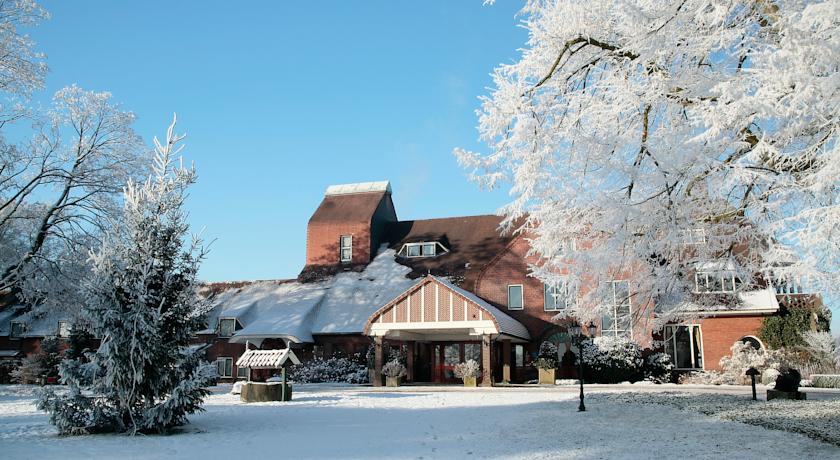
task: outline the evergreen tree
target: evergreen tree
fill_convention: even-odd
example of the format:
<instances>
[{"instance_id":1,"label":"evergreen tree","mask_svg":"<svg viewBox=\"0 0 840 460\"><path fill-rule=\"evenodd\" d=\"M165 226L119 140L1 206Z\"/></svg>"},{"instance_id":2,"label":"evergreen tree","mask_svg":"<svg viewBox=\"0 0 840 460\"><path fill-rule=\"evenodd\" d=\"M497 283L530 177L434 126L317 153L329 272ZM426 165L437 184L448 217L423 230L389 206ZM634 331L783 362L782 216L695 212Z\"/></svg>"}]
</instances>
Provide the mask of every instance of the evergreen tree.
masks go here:
<instances>
[{"instance_id":1,"label":"evergreen tree","mask_svg":"<svg viewBox=\"0 0 840 460\"><path fill-rule=\"evenodd\" d=\"M197 238L187 245L188 226L183 208L187 189L196 179L194 170L173 164L173 157L182 149L176 145L185 137L174 134L174 119L163 145L156 139L153 173L144 184L129 183L125 189L124 220L108 236L99 251L91 256L93 276L86 286L86 317L94 330L101 332L102 340L97 351L89 355L90 361L68 360L61 365L61 377L71 387L68 394L61 396L47 390L42 396L38 407L49 412L51 421L62 434L101 432L160 432L187 422L187 415L201 410L200 403L209 393L206 388L215 379L215 369L204 361L189 345L191 336L201 327L208 307L196 294L196 275L204 253Z\"/></svg>"}]
</instances>

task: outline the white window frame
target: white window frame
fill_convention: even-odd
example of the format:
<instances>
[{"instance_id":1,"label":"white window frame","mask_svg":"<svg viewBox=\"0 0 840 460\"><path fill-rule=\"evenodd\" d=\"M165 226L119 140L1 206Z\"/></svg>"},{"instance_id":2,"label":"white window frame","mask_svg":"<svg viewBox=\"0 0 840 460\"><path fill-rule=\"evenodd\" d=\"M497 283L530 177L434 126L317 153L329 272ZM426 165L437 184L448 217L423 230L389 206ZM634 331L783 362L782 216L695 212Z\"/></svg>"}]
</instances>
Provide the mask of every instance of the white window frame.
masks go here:
<instances>
[{"instance_id":1,"label":"white window frame","mask_svg":"<svg viewBox=\"0 0 840 460\"><path fill-rule=\"evenodd\" d=\"M219 338L228 338L233 336L236 332L238 321L235 317L220 317L218 321L218 332L217 334ZM233 321L233 332L229 335L222 335L222 321Z\"/></svg>"},{"instance_id":2,"label":"white window frame","mask_svg":"<svg viewBox=\"0 0 840 460\"><path fill-rule=\"evenodd\" d=\"M665 353L670 357L667 347L671 346L673 351L673 364L675 370L705 370L705 360L702 329L701 325L696 323L691 324L673 324L665 325L663 331L663 342L665 349ZM677 366L676 330L682 327L687 328L689 333L690 359L693 367L686 368ZM698 367L695 358L696 354L695 345L695 327L699 337L697 341L700 348L699 352L701 363Z\"/></svg>"},{"instance_id":3,"label":"white window frame","mask_svg":"<svg viewBox=\"0 0 840 460\"><path fill-rule=\"evenodd\" d=\"M232 357L225 357L221 356L216 358L217 373L218 371L220 361L225 363L223 366L224 373L218 373L220 378L233 378L233 371L234 363ZM228 365L227 364L228 361L230 361L230 370L231 370L230 374L227 374Z\"/></svg>"},{"instance_id":4,"label":"white window frame","mask_svg":"<svg viewBox=\"0 0 840 460\"><path fill-rule=\"evenodd\" d=\"M60 320L59 322L58 320L57 331L57 337L63 338L67 338L70 337L71 327L71 325L69 321L64 320ZM66 325L66 333L62 333L62 325Z\"/></svg>"},{"instance_id":5,"label":"white window frame","mask_svg":"<svg viewBox=\"0 0 840 460\"><path fill-rule=\"evenodd\" d=\"M507 287L507 310L524 310L524 288L523 284L508 284ZM511 287L520 287L520 306L517 308L511 308Z\"/></svg>"},{"instance_id":6,"label":"white window frame","mask_svg":"<svg viewBox=\"0 0 840 460\"><path fill-rule=\"evenodd\" d=\"M449 250L439 242L435 241L426 241L422 242L405 243L397 253L400 257L407 258L422 258L437 257L445 254L449 252ZM414 255L410 254L410 249L419 248L418 254ZM429 245L434 248L433 253L429 254L426 249Z\"/></svg>"},{"instance_id":7,"label":"white window frame","mask_svg":"<svg viewBox=\"0 0 840 460\"><path fill-rule=\"evenodd\" d=\"M352 261L353 253L353 235L351 234L340 235L339 242L339 256L340 262L344 263ZM349 241L349 244L345 245L345 241ZM347 256L345 256L345 251L347 251Z\"/></svg>"},{"instance_id":8,"label":"white window frame","mask_svg":"<svg viewBox=\"0 0 840 460\"><path fill-rule=\"evenodd\" d=\"M707 237L706 232L704 228L693 228L691 229L681 230L683 244L686 246L696 246L705 245L707 242Z\"/></svg>"},{"instance_id":9,"label":"white window frame","mask_svg":"<svg viewBox=\"0 0 840 460\"><path fill-rule=\"evenodd\" d=\"M21 321L10 321L10 325L9 336L10 339L21 339L26 332L26 323ZM15 325L20 325L20 331L17 333L15 333Z\"/></svg>"},{"instance_id":10,"label":"white window frame","mask_svg":"<svg viewBox=\"0 0 840 460\"><path fill-rule=\"evenodd\" d=\"M602 327L602 335L613 335L618 337L626 334L628 338L633 339L633 320L632 297L629 280L625 279L617 279L605 282L610 285L611 296L612 298L606 306L607 310L607 315L611 316L610 328ZM629 329L619 329L619 310L626 308L629 325ZM628 295L626 299L622 299L618 299L616 287L617 283L627 283L627 289Z\"/></svg>"},{"instance_id":11,"label":"white window frame","mask_svg":"<svg viewBox=\"0 0 840 460\"><path fill-rule=\"evenodd\" d=\"M737 290L737 285L740 285L737 274L733 271L729 270L719 270L707 271L697 271L695 274L695 293L699 294L730 293L735 293ZM710 279L718 278L720 289L714 290L709 290ZM701 279L703 282L701 286Z\"/></svg>"},{"instance_id":12,"label":"white window frame","mask_svg":"<svg viewBox=\"0 0 840 460\"><path fill-rule=\"evenodd\" d=\"M544 285L544 311L549 312L553 312L564 311L574 306L577 300L577 291L567 277L563 277L559 283L554 285L546 283ZM549 297L553 299L554 307L550 307L548 301ZM562 306L558 306L558 301L562 296L563 304ZM562 294L564 290L566 294Z\"/></svg>"}]
</instances>

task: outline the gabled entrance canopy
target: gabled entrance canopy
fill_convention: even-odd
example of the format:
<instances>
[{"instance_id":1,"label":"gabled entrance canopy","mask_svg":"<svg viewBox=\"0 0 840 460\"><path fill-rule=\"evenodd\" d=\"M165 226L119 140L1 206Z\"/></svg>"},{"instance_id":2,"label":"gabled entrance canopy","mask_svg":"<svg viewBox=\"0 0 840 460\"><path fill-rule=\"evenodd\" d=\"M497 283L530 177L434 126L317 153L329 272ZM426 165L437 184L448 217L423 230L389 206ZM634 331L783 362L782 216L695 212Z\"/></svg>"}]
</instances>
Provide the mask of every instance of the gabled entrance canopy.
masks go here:
<instances>
[{"instance_id":1,"label":"gabled entrance canopy","mask_svg":"<svg viewBox=\"0 0 840 460\"><path fill-rule=\"evenodd\" d=\"M429 275L421 279L410 288L373 313L367 321L364 331L366 335L404 340L461 340L470 336L502 336L513 341L530 341L530 336L526 328L516 320L475 295L440 278Z\"/></svg>"}]
</instances>

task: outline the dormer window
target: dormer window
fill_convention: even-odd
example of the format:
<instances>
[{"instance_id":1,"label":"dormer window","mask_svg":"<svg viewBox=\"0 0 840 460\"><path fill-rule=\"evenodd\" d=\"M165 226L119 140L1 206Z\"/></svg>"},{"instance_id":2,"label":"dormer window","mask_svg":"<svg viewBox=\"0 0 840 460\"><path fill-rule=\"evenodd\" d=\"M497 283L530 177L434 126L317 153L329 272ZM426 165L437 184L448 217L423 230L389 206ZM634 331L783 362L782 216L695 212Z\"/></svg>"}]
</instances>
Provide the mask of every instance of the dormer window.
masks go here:
<instances>
[{"instance_id":1,"label":"dormer window","mask_svg":"<svg viewBox=\"0 0 840 460\"><path fill-rule=\"evenodd\" d=\"M438 242L418 242L414 243L408 243L404 244L398 253L399 256L410 258L433 257L447 253L448 249Z\"/></svg>"},{"instance_id":2,"label":"dormer window","mask_svg":"<svg viewBox=\"0 0 840 460\"><path fill-rule=\"evenodd\" d=\"M683 244L687 246L697 246L706 244L706 233L704 228L691 228L693 229L683 230L681 232Z\"/></svg>"},{"instance_id":3,"label":"dormer window","mask_svg":"<svg viewBox=\"0 0 840 460\"><path fill-rule=\"evenodd\" d=\"M220 318L219 321L219 337L231 337L236 330L237 320L234 318Z\"/></svg>"},{"instance_id":4,"label":"dormer window","mask_svg":"<svg viewBox=\"0 0 840 460\"><path fill-rule=\"evenodd\" d=\"M67 321L59 321L58 324L57 333L58 337L62 338L66 338L70 337L70 323Z\"/></svg>"},{"instance_id":5,"label":"dormer window","mask_svg":"<svg viewBox=\"0 0 840 460\"><path fill-rule=\"evenodd\" d=\"M11 321L10 326L10 338L18 338L22 337L26 330L25 323L18 321Z\"/></svg>"},{"instance_id":6,"label":"dormer window","mask_svg":"<svg viewBox=\"0 0 840 460\"><path fill-rule=\"evenodd\" d=\"M352 262L352 235L342 235L340 238L340 261L344 263L345 262Z\"/></svg>"},{"instance_id":7,"label":"dormer window","mask_svg":"<svg viewBox=\"0 0 840 460\"><path fill-rule=\"evenodd\" d=\"M741 283L740 278L732 271L698 271L695 275L695 292L700 293L734 293Z\"/></svg>"}]
</instances>

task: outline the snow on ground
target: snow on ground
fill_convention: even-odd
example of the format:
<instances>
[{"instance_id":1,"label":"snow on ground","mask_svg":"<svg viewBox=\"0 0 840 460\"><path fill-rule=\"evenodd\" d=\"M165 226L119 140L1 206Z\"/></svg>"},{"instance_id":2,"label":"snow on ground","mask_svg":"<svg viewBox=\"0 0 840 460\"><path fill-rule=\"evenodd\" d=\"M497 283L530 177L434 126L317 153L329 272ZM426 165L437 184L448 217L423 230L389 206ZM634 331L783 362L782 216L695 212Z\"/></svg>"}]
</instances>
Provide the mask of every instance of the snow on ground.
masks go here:
<instances>
[{"instance_id":1,"label":"snow on ground","mask_svg":"<svg viewBox=\"0 0 840 460\"><path fill-rule=\"evenodd\" d=\"M298 385L292 403L242 404L235 395L225 393L230 387L218 387L206 404L207 412L197 415L180 433L167 436L140 436L108 435L59 438L44 416L32 406L35 388L23 386L0 386L0 456L11 459L190 458L561 458L580 459L613 458L777 458L783 453L792 458L840 458L840 448L799 435L734 422L664 405L648 404L607 394L591 394L587 399L587 413L577 413L577 395L573 392L521 388L467 389L401 388L397 391L348 386Z\"/></svg>"}]
</instances>

